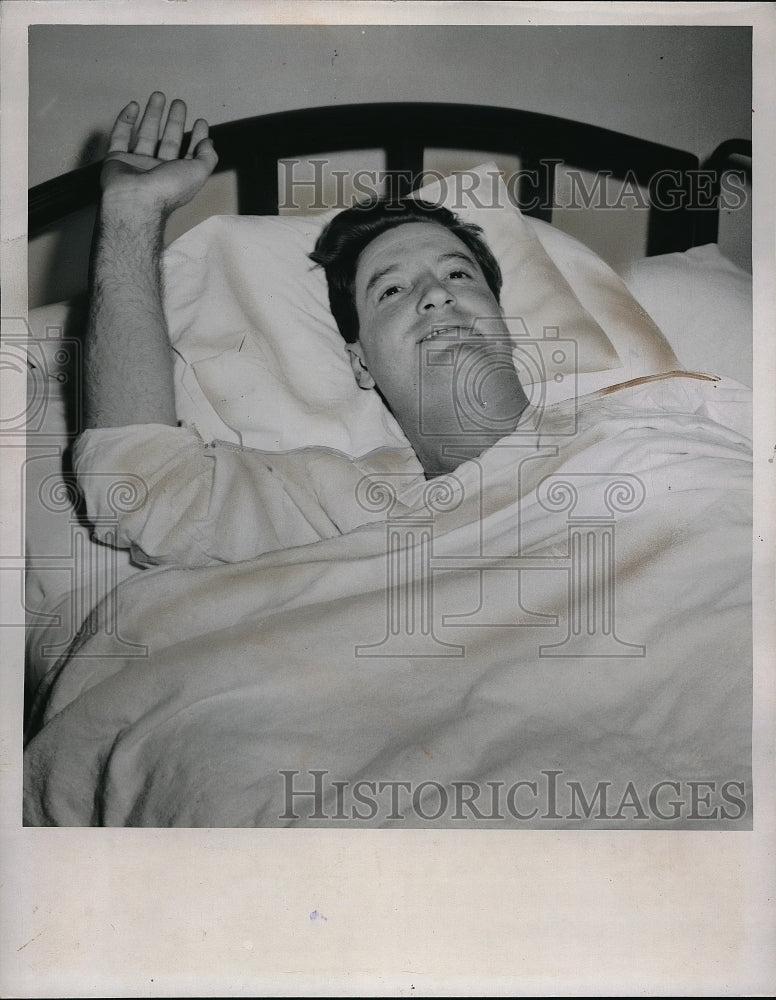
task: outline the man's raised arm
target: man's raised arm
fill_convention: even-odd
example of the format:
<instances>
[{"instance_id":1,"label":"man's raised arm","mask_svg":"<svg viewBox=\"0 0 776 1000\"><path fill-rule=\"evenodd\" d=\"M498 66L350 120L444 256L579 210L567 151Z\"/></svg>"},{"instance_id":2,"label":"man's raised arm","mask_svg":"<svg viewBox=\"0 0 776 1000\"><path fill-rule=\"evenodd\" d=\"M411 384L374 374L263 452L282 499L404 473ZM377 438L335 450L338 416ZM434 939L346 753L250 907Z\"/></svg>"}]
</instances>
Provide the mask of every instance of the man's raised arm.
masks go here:
<instances>
[{"instance_id":1,"label":"man's raised arm","mask_svg":"<svg viewBox=\"0 0 776 1000\"><path fill-rule=\"evenodd\" d=\"M90 269L90 313L85 349L85 415L88 428L124 426L145 423L175 424L172 354L162 305L161 258L165 222L173 210L191 200L216 166L217 156L208 135L208 124L200 118L194 124L188 151L180 157L187 110L183 101L173 100L163 129L164 94L152 93L133 139L139 108L135 101L124 107L111 132L109 151L101 174L102 196L94 237Z\"/></svg>"}]
</instances>

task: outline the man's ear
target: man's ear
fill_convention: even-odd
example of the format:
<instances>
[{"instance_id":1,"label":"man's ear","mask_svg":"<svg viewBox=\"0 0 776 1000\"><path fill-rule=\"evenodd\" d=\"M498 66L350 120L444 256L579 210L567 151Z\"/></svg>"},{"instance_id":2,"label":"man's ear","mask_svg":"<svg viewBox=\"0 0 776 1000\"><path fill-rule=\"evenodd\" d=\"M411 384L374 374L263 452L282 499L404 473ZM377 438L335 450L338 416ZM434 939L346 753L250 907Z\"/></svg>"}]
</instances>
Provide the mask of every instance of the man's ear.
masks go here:
<instances>
[{"instance_id":1,"label":"man's ear","mask_svg":"<svg viewBox=\"0 0 776 1000\"><path fill-rule=\"evenodd\" d=\"M352 371L357 384L362 389L371 389L375 387L375 382L368 370L364 359L362 346L358 340L346 347Z\"/></svg>"}]
</instances>

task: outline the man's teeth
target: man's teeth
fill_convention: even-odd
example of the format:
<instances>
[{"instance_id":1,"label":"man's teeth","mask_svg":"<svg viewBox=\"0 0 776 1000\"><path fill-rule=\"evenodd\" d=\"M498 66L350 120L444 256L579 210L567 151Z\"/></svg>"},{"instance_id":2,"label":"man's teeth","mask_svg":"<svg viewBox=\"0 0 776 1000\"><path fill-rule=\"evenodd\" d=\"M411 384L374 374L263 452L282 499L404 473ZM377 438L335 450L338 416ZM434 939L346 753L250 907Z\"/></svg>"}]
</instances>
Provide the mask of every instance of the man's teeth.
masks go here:
<instances>
[{"instance_id":1,"label":"man's teeth","mask_svg":"<svg viewBox=\"0 0 776 1000\"><path fill-rule=\"evenodd\" d=\"M435 328L428 334L422 339L425 340L433 339L441 334L447 333L456 329L456 327L447 326Z\"/></svg>"}]
</instances>

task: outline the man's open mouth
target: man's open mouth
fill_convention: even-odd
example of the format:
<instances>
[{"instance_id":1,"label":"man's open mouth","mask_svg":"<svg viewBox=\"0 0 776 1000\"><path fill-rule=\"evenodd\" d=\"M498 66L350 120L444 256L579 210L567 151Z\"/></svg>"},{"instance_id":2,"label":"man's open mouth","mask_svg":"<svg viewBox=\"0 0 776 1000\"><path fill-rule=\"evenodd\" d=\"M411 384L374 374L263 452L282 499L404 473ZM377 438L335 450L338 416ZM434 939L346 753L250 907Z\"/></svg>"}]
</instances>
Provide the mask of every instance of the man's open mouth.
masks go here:
<instances>
[{"instance_id":1,"label":"man's open mouth","mask_svg":"<svg viewBox=\"0 0 776 1000\"><path fill-rule=\"evenodd\" d=\"M469 326L463 327L459 325L440 325L435 327L419 339L418 343L422 343L436 338L440 336L458 337L462 334L469 336L482 336L479 332Z\"/></svg>"}]
</instances>

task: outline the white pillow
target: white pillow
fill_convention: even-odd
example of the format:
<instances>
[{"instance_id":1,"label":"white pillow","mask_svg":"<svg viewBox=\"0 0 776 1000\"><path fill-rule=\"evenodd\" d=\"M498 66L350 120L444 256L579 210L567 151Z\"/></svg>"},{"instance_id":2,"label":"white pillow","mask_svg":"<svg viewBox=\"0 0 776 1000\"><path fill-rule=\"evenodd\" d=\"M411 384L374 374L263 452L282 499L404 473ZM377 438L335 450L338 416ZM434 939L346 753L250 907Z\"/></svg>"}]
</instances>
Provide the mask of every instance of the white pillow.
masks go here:
<instances>
[{"instance_id":1,"label":"white pillow","mask_svg":"<svg viewBox=\"0 0 776 1000\"><path fill-rule=\"evenodd\" d=\"M322 227L336 212L314 217L214 217L189 231L167 250L164 263L167 311L171 340L176 351L176 403L180 419L195 425L204 438L234 441L263 450L289 450L312 445L327 446L357 457L381 446L408 446L405 437L374 391L361 391L353 380L342 339L330 313L324 273L307 258ZM536 405L639 375L679 367L663 337L612 270L583 245L548 226L523 217L511 203L494 164L487 164L423 188L418 196L451 207L462 219L478 224L503 270L502 304L516 343L516 363L531 402ZM541 346L547 332L573 344Z\"/></svg>"},{"instance_id":2,"label":"white pillow","mask_svg":"<svg viewBox=\"0 0 776 1000\"><path fill-rule=\"evenodd\" d=\"M355 456L385 445L406 446L405 437L376 394L360 390L354 382L342 341L330 314L324 275L308 258L322 225L318 218L211 217L179 239L165 252L165 302L171 341L176 351L176 406L179 418L195 427L206 440L221 439L264 450L279 451L312 445L328 446Z\"/></svg>"},{"instance_id":3,"label":"white pillow","mask_svg":"<svg viewBox=\"0 0 776 1000\"><path fill-rule=\"evenodd\" d=\"M540 220L528 219L529 223L582 304L596 319L613 345L620 359L621 367L611 373L617 377L602 381L595 388L611 383L682 368L672 347L653 319L634 298L623 279L592 250L576 239L549 224ZM585 383L592 386L593 380L588 378Z\"/></svg>"},{"instance_id":4,"label":"white pillow","mask_svg":"<svg viewBox=\"0 0 776 1000\"><path fill-rule=\"evenodd\" d=\"M666 336L684 367L713 374L729 376L751 388L753 380L752 276L723 256L715 243L680 252L645 259L630 266L624 277L631 292L653 318Z\"/></svg>"}]
</instances>

